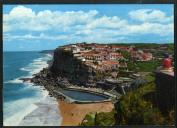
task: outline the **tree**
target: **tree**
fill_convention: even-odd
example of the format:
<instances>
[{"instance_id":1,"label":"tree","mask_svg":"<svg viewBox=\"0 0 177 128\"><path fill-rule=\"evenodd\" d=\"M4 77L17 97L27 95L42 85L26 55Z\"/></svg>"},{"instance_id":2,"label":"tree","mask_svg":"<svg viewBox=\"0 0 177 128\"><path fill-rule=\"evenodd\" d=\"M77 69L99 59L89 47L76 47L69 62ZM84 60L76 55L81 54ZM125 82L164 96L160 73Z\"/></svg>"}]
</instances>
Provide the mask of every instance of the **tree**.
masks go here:
<instances>
[{"instance_id":1,"label":"tree","mask_svg":"<svg viewBox=\"0 0 177 128\"><path fill-rule=\"evenodd\" d=\"M161 113L159 109L155 107L151 101L149 99L148 101L144 99L144 95L147 94L151 93L154 89L155 88L155 84L153 83L142 86L141 88L140 88L132 92L127 93L126 95L122 96L118 103L116 105L117 114L117 118L116 120L118 125L127 124L134 124L132 125L141 124L147 124L152 125L157 124L165 124L165 119L163 115Z\"/></svg>"},{"instance_id":2,"label":"tree","mask_svg":"<svg viewBox=\"0 0 177 128\"><path fill-rule=\"evenodd\" d=\"M126 59L130 60L131 58L131 56L129 52L125 51L121 51L121 53L125 59Z\"/></svg>"}]
</instances>

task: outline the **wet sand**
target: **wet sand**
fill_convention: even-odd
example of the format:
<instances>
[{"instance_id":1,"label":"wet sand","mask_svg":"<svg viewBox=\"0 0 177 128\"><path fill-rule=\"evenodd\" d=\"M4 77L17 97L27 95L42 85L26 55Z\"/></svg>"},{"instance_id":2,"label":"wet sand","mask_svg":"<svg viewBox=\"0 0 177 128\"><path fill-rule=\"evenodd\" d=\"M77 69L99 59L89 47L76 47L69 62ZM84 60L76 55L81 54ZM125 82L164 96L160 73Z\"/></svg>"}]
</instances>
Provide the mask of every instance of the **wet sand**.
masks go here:
<instances>
[{"instance_id":1,"label":"wet sand","mask_svg":"<svg viewBox=\"0 0 177 128\"><path fill-rule=\"evenodd\" d=\"M114 107L114 105L109 101L110 102L95 103L83 104L67 103L63 101L59 100L58 99L59 105L59 107L62 118L63 118L62 123L61 125L64 126L78 126L82 121L86 114L90 112L110 112Z\"/></svg>"},{"instance_id":2,"label":"wet sand","mask_svg":"<svg viewBox=\"0 0 177 128\"><path fill-rule=\"evenodd\" d=\"M59 113L58 104L57 100L55 98L51 97L48 94L44 99L39 101L40 102L36 102L34 106L35 106L36 109L35 109L24 117L18 125L19 126L60 126L61 124L61 114Z\"/></svg>"}]
</instances>

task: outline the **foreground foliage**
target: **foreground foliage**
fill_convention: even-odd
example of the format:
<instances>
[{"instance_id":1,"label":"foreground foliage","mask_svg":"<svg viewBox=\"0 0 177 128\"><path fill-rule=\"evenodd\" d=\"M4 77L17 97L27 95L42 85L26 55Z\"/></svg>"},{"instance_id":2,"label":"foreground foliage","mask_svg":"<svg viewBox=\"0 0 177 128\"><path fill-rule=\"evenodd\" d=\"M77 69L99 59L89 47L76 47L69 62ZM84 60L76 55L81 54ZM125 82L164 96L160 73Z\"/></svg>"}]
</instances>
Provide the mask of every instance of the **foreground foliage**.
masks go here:
<instances>
[{"instance_id":1,"label":"foreground foliage","mask_svg":"<svg viewBox=\"0 0 177 128\"><path fill-rule=\"evenodd\" d=\"M83 121L81 125L84 126L99 126L126 125L169 125L174 124L174 109L173 109L166 115L162 115L160 111L156 105L155 86L155 85L152 73L150 77L149 75L148 78L151 82L139 88L138 89L128 93L126 95L122 96L118 103L115 104L115 110L105 113L104 112L98 113L92 118L90 118L87 114L85 118L88 121L86 122Z\"/></svg>"},{"instance_id":2,"label":"foreground foliage","mask_svg":"<svg viewBox=\"0 0 177 128\"><path fill-rule=\"evenodd\" d=\"M155 86L154 82L152 82L147 85L140 88L132 92L130 92L126 95L123 96L117 105L116 109L117 111L117 115L116 124L139 124L145 125L143 124L154 125L160 125L165 124L165 125L174 123L174 110L171 110L168 115L162 115L158 108L156 106L155 87Z\"/></svg>"},{"instance_id":3,"label":"foreground foliage","mask_svg":"<svg viewBox=\"0 0 177 128\"><path fill-rule=\"evenodd\" d=\"M115 125L115 117L114 119L115 111L113 110L110 112L103 112L92 114L94 113L87 114L84 119L80 125L83 126L111 126Z\"/></svg>"},{"instance_id":4,"label":"foreground foliage","mask_svg":"<svg viewBox=\"0 0 177 128\"><path fill-rule=\"evenodd\" d=\"M126 95L123 96L117 105L117 107L116 109L118 114L117 115L117 124L163 124L164 120L162 117L161 113L159 112L157 108L154 107L152 103L143 99L143 95L151 92L154 91L154 86L155 85L151 84L147 86L145 86L135 91L131 92L130 92Z\"/></svg>"}]
</instances>

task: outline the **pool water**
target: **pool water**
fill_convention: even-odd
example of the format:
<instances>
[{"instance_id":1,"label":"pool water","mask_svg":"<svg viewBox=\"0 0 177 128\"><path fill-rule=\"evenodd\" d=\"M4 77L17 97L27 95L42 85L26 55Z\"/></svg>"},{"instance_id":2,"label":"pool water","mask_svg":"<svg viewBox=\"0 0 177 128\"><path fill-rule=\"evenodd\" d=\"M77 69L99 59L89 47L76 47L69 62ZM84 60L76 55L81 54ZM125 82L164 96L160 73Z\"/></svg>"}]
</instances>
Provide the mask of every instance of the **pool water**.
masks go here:
<instances>
[{"instance_id":1,"label":"pool water","mask_svg":"<svg viewBox=\"0 0 177 128\"><path fill-rule=\"evenodd\" d=\"M86 92L75 90L63 90L62 92L69 97L75 100L82 101L99 101L108 100L109 98L109 96L105 95L101 95L88 92L84 91Z\"/></svg>"}]
</instances>

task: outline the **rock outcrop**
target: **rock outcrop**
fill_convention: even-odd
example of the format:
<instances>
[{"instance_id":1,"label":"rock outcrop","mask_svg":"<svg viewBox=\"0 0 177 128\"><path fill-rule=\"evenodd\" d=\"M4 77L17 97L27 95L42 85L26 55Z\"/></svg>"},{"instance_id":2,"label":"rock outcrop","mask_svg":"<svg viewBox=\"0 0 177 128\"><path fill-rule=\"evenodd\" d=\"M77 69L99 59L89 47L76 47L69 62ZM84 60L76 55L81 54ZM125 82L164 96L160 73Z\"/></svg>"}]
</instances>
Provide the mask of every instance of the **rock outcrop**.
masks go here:
<instances>
[{"instance_id":1,"label":"rock outcrop","mask_svg":"<svg viewBox=\"0 0 177 128\"><path fill-rule=\"evenodd\" d=\"M80 60L73 56L73 55L72 51L67 51L60 47L60 48L55 49L53 55L53 60L48 61L49 66L46 68L45 68L38 73L33 75L33 78L29 79L24 78L20 79L23 80L25 82L29 81L35 84L36 85L44 86L49 92L50 95L57 98L63 98L63 97L55 93L56 89L58 91L64 88L66 88L70 86L83 86L96 87L96 83L100 80L102 80L107 76L103 73L100 73L91 67L85 64Z\"/></svg>"},{"instance_id":2,"label":"rock outcrop","mask_svg":"<svg viewBox=\"0 0 177 128\"><path fill-rule=\"evenodd\" d=\"M70 51L63 50L62 48L56 48L54 52L53 63L50 69L52 73L53 73L57 76L60 76L65 77L71 82L75 84L82 85L84 86L93 82L94 81L94 77L96 74L93 68L90 67L84 64L83 63L81 60L79 60L73 56L72 52Z\"/></svg>"}]
</instances>

